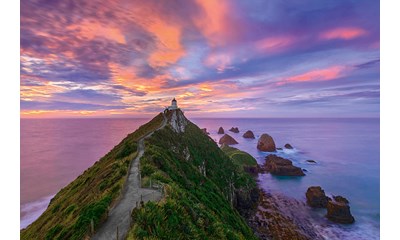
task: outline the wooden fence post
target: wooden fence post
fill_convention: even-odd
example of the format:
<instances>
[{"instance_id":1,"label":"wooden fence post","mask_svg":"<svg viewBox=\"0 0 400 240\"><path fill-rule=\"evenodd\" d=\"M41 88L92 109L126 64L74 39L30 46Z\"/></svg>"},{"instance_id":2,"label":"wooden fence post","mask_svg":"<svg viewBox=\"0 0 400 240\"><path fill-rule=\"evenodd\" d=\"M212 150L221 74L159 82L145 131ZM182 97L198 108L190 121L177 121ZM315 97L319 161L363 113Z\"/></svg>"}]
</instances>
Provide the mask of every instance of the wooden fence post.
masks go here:
<instances>
[{"instance_id":1,"label":"wooden fence post","mask_svg":"<svg viewBox=\"0 0 400 240\"><path fill-rule=\"evenodd\" d=\"M91 221L91 234L94 235L94 222L92 218Z\"/></svg>"}]
</instances>

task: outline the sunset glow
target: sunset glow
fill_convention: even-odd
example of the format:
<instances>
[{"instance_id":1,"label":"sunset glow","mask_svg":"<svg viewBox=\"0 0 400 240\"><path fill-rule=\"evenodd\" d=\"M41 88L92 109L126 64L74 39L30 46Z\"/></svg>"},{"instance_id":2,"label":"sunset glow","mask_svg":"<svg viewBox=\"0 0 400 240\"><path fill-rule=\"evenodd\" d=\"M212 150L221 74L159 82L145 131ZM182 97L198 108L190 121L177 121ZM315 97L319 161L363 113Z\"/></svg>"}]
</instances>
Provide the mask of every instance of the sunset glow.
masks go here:
<instances>
[{"instance_id":1,"label":"sunset glow","mask_svg":"<svg viewBox=\"0 0 400 240\"><path fill-rule=\"evenodd\" d=\"M356 116L379 117L379 70L380 60L379 15L375 14L379 8L379 1L366 1L355 3L342 0L317 1L232 1L224 0L122 1L43 1L21 0L21 93L21 118L62 117L149 117L162 110L174 96L188 116L201 117L303 117Z\"/></svg>"}]
</instances>

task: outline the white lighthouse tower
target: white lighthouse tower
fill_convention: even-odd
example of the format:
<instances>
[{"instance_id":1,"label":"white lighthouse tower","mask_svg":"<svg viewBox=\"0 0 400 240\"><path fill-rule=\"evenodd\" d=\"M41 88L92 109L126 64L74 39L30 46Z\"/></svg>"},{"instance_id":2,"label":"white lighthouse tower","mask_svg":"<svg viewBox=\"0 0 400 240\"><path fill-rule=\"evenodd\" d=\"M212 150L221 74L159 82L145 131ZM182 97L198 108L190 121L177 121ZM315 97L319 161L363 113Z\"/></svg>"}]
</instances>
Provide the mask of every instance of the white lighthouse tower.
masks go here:
<instances>
[{"instance_id":1,"label":"white lighthouse tower","mask_svg":"<svg viewBox=\"0 0 400 240\"><path fill-rule=\"evenodd\" d=\"M177 102L175 98L171 101L171 106L168 107L168 110L174 110L178 109Z\"/></svg>"}]
</instances>

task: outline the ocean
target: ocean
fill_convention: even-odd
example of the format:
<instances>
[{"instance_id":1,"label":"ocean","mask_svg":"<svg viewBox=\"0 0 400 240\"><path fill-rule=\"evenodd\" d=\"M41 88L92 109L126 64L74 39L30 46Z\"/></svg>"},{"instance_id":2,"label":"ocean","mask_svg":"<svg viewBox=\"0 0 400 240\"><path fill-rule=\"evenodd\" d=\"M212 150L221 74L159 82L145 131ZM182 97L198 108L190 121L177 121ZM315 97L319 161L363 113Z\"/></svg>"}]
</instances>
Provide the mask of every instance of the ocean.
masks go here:
<instances>
[{"instance_id":1,"label":"ocean","mask_svg":"<svg viewBox=\"0 0 400 240\"><path fill-rule=\"evenodd\" d=\"M309 186L321 186L327 194L340 195L346 197L350 202L351 211L357 222L351 225L342 225L331 223L324 218L324 210L309 210L313 216L316 228L328 239L379 239L380 222L380 136L379 119L333 119L287 118L283 119L272 118L268 119L189 119L201 128L206 128L212 138L218 141L221 136L216 133L220 126L240 143L234 146L249 153L261 164L268 153L258 151L256 147L258 137L263 133L267 133L273 137L278 148L289 142L295 148L280 150L275 154L292 160L295 165L307 170L305 177L278 177L267 174L260 174L258 180L261 187L267 192L281 194L305 202L305 192ZM29 225L44 211L52 197L63 187L73 180L122 140L128 133L132 132L150 119L21 119L21 196L20 209L21 229ZM256 139L243 139L242 134L249 129L254 132ZM234 133L227 131L232 127L238 127L241 133ZM315 160L316 164L307 163L308 159Z\"/></svg>"}]
</instances>

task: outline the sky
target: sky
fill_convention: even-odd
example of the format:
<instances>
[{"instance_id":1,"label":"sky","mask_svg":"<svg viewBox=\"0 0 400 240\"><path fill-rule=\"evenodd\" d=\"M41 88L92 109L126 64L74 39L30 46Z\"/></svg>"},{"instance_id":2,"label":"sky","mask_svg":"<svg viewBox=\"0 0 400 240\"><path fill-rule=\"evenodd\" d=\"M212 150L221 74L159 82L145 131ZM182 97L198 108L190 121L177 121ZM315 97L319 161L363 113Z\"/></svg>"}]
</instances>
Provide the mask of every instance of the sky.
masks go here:
<instances>
[{"instance_id":1,"label":"sky","mask_svg":"<svg viewBox=\"0 0 400 240\"><path fill-rule=\"evenodd\" d=\"M20 105L22 118L107 117L149 117L163 110L174 97L188 116L203 117L380 117L380 41L379 0L248 0L244 1L210 0L121 0L60 1L48 0L21 0L20 39Z\"/></svg>"}]
</instances>

